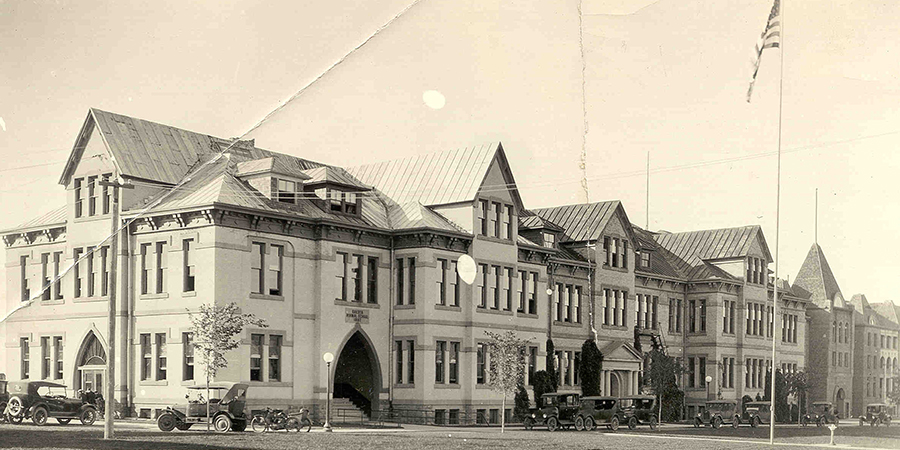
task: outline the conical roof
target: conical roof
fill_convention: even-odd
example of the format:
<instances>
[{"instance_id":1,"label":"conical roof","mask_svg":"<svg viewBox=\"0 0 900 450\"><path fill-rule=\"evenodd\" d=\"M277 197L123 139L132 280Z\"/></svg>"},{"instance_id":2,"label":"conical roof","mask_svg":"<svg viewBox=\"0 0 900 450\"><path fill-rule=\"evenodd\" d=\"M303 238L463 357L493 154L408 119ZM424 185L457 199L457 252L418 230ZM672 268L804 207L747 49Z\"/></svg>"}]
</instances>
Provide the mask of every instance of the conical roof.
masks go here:
<instances>
[{"instance_id":1,"label":"conical roof","mask_svg":"<svg viewBox=\"0 0 900 450\"><path fill-rule=\"evenodd\" d=\"M834 276L821 247L816 243L811 247L805 260L793 284L794 290L799 293L807 294L810 300L823 307L832 307L836 296L843 302L843 295ZM836 306L843 306L842 303Z\"/></svg>"}]
</instances>

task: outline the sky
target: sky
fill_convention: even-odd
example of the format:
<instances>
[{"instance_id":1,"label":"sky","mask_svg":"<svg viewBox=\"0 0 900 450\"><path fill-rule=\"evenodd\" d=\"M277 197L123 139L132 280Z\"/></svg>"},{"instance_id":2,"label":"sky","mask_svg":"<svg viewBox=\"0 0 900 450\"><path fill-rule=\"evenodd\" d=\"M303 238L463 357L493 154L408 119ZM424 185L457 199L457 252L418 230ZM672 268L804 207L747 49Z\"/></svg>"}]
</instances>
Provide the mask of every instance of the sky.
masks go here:
<instances>
[{"instance_id":1,"label":"sky","mask_svg":"<svg viewBox=\"0 0 900 450\"><path fill-rule=\"evenodd\" d=\"M783 48L765 50L751 104L745 100L754 46L771 9L771 0L582 0L535 2L503 0L399 0L271 2L255 1L0 1L0 187L0 229L8 229L65 203L64 189L56 183L90 106L226 138L241 136L295 93L303 92L249 134L257 146L331 164L348 166L498 141L504 146L526 207L533 208L588 201L621 200L631 220L641 227L648 223L646 166L649 153L649 229L683 231L760 224L773 255L778 242L779 276L794 278L815 238L815 192L818 188L818 238L846 298L864 292L870 301L900 300L891 287L900 263L880 256L899 245L900 194L894 179L900 168L894 149L900 144L900 47L895 29L900 20L900 3L838 0L784 0ZM782 87L780 225L776 240L776 201L780 79ZM356 51L352 51L404 9L404 13ZM442 108L429 100L444 99Z\"/></svg>"}]
</instances>

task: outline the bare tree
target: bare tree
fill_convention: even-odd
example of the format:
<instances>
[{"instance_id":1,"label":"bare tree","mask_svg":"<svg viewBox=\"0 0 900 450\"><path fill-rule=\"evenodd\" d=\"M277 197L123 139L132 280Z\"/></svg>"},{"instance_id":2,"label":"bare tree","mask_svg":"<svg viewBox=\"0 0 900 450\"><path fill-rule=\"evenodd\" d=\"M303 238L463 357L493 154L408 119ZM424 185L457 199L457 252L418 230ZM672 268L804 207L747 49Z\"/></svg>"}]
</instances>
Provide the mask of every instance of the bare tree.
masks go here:
<instances>
[{"instance_id":1,"label":"bare tree","mask_svg":"<svg viewBox=\"0 0 900 450\"><path fill-rule=\"evenodd\" d=\"M199 363L204 366L206 374L206 385L207 395L206 400L207 432L211 424L208 419L210 412L210 380L215 377L219 370L228 367L228 361L225 356L228 352L237 348L240 344L238 337L246 326L252 325L263 328L268 326L265 321L251 314L242 314L238 306L234 302L224 306L202 304L198 312L188 314L192 323L193 344L199 355Z\"/></svg>"},{"instance_id":2,"label":"bare tree","mask_svg":"<svg viewBox=\"0 0 900 450\"><path fill-rule=\"evenodd\" d=\"M519 385L524 383L525 360L526 348L530 341L521 339L512 330L504 333L494 333L486 331L486 335L490 338L489 346L490 372L488 383L492 390L503 393L501 412L501 433L505 431L505 408L507 396L514 396Z\"/></svg>"}]
</instances>

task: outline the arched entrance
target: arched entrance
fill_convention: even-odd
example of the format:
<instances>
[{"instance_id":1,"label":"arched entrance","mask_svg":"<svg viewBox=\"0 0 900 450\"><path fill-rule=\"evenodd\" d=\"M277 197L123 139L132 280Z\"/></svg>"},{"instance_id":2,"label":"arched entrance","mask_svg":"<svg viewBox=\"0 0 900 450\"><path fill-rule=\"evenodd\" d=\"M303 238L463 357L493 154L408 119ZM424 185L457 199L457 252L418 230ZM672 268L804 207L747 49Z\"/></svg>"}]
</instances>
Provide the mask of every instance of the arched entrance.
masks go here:
<instances>
[{"instance_id":1,"label":"arched entrance","mask_svg":"<svg viewBox=\"0 0 900 450\"><path fill-rule=\"evenodd\" d=\"M619 378L619 374L615 372L611 372L609 381L610 385L610 391L609 396L615 397L619 397L621 394L621 382Z\"/></svg>"},{"instance_id":2,"label":"arched entrance","mask_svg":"<svg viewBox=\"0 0 900 450\"><path fill-rule=\"evenodd\" d=\"M836 409L837 409L837 413L841 418L845 418L849 417L845 403L845 394L843 388L838 388L835 394L835 397L833 403Z\"/></svg>"},{"instance_id":3,"label":"arched entrance","mask_svg":"<svg viewBox=\"0 0 900 450\"><path fill-rule=\"evenodd\" d=\"M101 392L103 388L103 380L106 370L106 354L102 344L93 332L89 332L82 343L77 355L76 364L75 379L73 385L76 390L81 389L85 391L90 391Z\"/></svg>"},{"instance_id":4,"label":"arched entrance","mask_svg":"<svg viewBox=\"0 0 900 450\"><path fill-rule=\"evenodd\" d=\"M335 365L333 384L334 388L333 398L347 398L357 407L369 415L373 409L377 410L381 388L381 375L379 362L374 348L366 335L360 330L356 330L344 344L340 352Z\"/></svg>"}]
</instances>

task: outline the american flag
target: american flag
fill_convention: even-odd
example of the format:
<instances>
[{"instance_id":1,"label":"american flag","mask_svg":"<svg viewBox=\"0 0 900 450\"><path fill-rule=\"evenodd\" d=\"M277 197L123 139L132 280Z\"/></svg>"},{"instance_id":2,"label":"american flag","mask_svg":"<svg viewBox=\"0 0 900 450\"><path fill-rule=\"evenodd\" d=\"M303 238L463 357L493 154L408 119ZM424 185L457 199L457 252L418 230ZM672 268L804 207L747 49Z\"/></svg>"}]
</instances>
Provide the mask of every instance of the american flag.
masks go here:
<instances>
[{"instance_id":1,"label":"american flag","mask_svg":"<svg viewBox=\"0 0 900 450\"><path fill-rule=\"evenodd\" d=\"M761 60L763 50L767 48L780 47L781 33L780 6L780 0L775 0L767 21L766 27L759 37L755 47L755 57L753 61L753 72L747 94L747 102L750 102L754 84L757 76Z\"/></svg>"}]
</instances>

